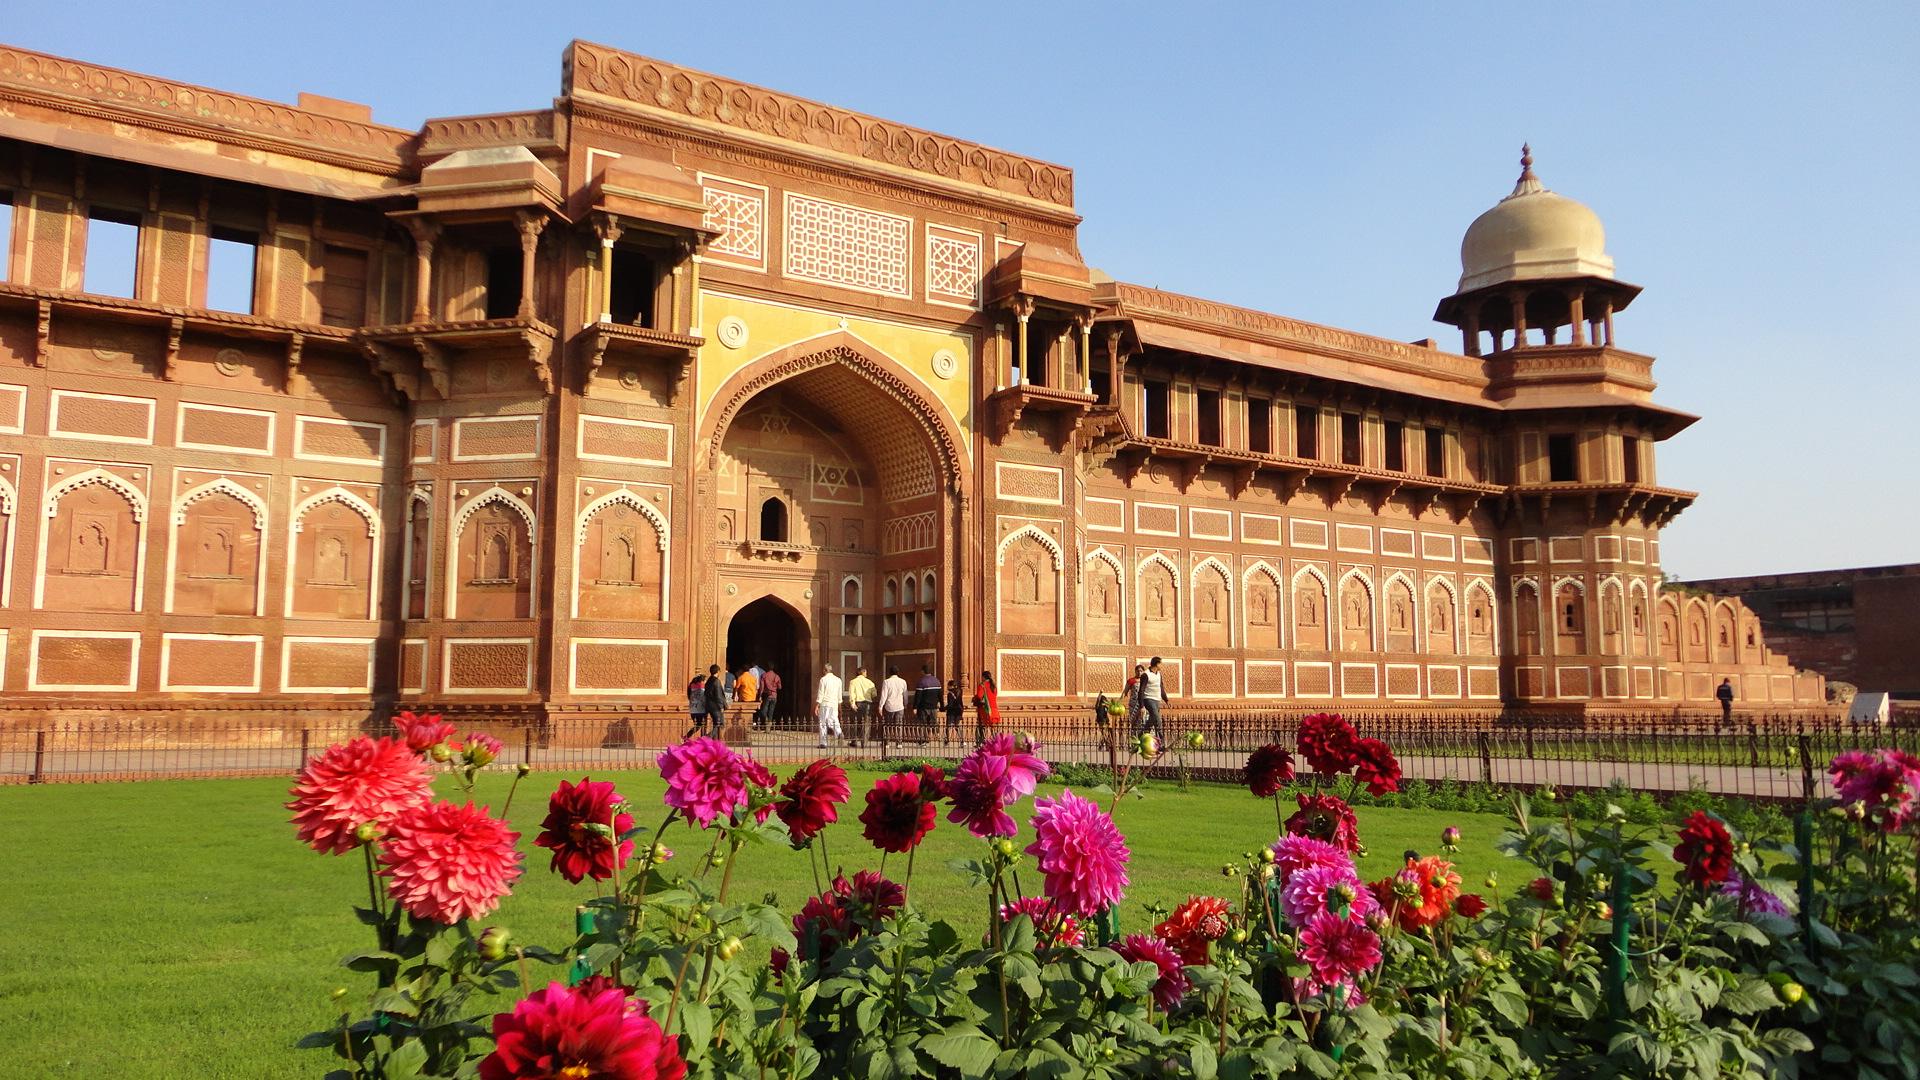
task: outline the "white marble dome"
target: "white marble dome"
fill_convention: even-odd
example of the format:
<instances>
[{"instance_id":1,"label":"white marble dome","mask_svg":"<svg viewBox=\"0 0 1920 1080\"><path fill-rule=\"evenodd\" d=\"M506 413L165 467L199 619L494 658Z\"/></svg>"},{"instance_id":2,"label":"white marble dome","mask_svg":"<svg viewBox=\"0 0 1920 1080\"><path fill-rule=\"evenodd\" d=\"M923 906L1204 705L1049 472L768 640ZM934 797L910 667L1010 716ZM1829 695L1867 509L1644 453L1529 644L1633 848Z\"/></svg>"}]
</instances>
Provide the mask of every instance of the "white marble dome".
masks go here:
<instances>
[{"instance_id":1,"label":"white marble dome","mask_svg":"<svg viewBox=\"0 0 1920 1080\"><path fill-rule=\"evenodd\" d=\"M1597 214L1584 204L1546 189L1533 173L1530 148L1523 147L1522 173L1512 192L1476 219L1467 230L1461 244L1462 272L1456 292L1462 293L1505 282L1587 276L1613 278L1613 260L1606 254L1604 228Z\"/></svg>"}]
</instances>

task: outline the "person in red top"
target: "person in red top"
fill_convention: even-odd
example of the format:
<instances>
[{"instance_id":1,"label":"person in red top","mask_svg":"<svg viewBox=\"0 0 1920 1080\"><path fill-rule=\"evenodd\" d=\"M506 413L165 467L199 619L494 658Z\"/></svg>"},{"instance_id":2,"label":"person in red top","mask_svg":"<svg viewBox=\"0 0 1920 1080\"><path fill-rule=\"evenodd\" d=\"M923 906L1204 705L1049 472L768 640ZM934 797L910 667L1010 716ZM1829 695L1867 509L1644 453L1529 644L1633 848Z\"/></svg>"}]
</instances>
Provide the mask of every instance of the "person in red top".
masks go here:
<instances>
[{"instance_id":1,"label":"person in red top","mask_svg":"<svg viewBox=\"0 0 1920 1080\"><path fill-rule=\"evenodd\" d=\"M997 690L991 671L982 671L981 680L975 690L973 701L976 708L976 743L984 742L988 729L997 725L1000 719L997 702Z\"/></svg>"}]
</instances>

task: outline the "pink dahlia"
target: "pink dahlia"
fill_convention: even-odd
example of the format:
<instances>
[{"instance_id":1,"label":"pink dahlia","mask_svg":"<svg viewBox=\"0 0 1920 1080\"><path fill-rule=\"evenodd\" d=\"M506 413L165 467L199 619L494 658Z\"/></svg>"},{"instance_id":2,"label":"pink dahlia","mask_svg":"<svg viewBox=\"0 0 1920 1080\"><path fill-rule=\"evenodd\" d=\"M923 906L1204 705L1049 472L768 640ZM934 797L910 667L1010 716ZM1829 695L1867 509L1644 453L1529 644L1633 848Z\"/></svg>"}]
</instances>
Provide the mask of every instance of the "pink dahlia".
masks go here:
<instances>
[{"instance_id":1,"label":"pink dahlia","mask_svg":"<svg viewBox=\"0 0 1920 1080\"><path fill-rule=\"evenodd\" d=\"M361 737L330 747L301 770L290 793L294 799L286 804L300 840L320 852L343 854L359 845L354 833L361 824L388 822L431 799L431 775L423 762L401 739Z\"/></svg>"},{"instance_id":2,"label":"pink dahlia","mask_svg":"<svg viewBox=\"0 0 1920 1080\"><path fill-rule=\"evenodd\" d=\"M785 823L795 844L804 845L826 826L838 820L838 806L849 798L850 786L845 770L822 758L806 766L790 778L779 790L782 799L775 806L780 819Z\"/></svg>"},{"instance_id":3,"label":"pink dahlia","mask_svg":"<svg viewBox=\"0 0 1920 1080\"><path fill-rule=\"evenodd\" d=\"M680 811L702 828L709 828L716 818L730 818L734 811L747 803L748 768L742 758L719 740L702 736L669 747L659 755L658 763L667 788L663 799L667 805Z\"/></svg>"},{"instance_id":4,"label":"pink dahlia","mask_svg":"<svg viewBox=\"0 0 1920 1080\"><path fill-rule=\"evenodd\" d=\"M1382 955L1379 937L1363 923L1343 918L1327 912L1312 917L1300 931L1299 958L1310 966L1314 980L1323 986L1352 983L1359 974L1379 964Z\"/></svg>"},{"instance_id":5,"label":"pink dahlia","mask_svg":"<svg viewBox=\"0 0 1920 1080\"><path fill-rule=\"evenodd\" d=\"M455 734L456 729L453 724L445 722L439 714L416 714L410 711L402 711L394 718L394 722L408 748L418 753L425 753L434 746L445 741Z\"/></svg>"},{"instance_id":6,"label":"pink dahlia","mask_svg":"<svg viewBox=\"0 0 1920 1080\"><path fill-rule=\"evenodd\" d=\"M563 780L550 798L549 811L534 844L553 850L550 868L575 885L588 876L599 882L609 878L629 861L634 845L630 838L614 842L632 828L633 817L624 810L625 803L611 782L594 782L584 777L578 786Z\"/></svg>"},{"instance_id":7,"label":"pink dahlia","mask_svg":"<svg viewBox=\"0 0 1920 1080\"><path fill-rule=\"evenodd\" d=\"M617 987L586 992L556 982L518 1002L512 1012L494 1015L495 1050L478 1065L481 1080L681 1080L687 1071L675 1038L669 1037L635 1000Z\"/></svg>"},{"instance_id":8,"label":"pink dahlia","mask_svg":"<svg viewBox=\"0 0 1920 1080\"><path fill-rule=\"evenodd\" d=\"M1051 769L1037 754L1037 744L1024 745L1012 735L1000 734L989 738L960 764L948 786L953 807L948 816L950 821L963 824L977 837L1009 837L1017 833L1017 825L1003 808L1034 793L1038 780L1050 775Z\"/></svg>"},{"instance_id":9,"label":"pink dahlia","mask_svg":"<svg viewBox=\"0 0 1920 1080\"><path fill-rule=\"evenodd\" d=\"M1350 865L1346 867L1317 866L1304 869L1290 876L1282 891L1281 905L1289 926L1303 927L1320 914L1330 912L1340 917L1363 921L1380 908L1377 899Z\"/></svg>"},{"instance_id":10,"label":"pink dahlia","mask_svg":"<svg viewBox=\"0 0 1920 1080\"><path fill-rule=\"evenodd\" d=\"M1296 797L1300 808L1283 823L1286 832L1322 840L1348 851L1357 851L1360 845L1356 818L1352 809L1345 801L1334 795L1300 793Z\"/></svg>"},{"instance_id":11,"label":"pink dahlia","mask_svg":"<svg viewBox=\"0 0 1920 1080\"><path fill-rule=\"evenodd\" d=\"M1130 857L1124 838L1109 816L1093 801L1078 797L1069 788L1058 799L1038 798L1032 822L1037 837L1025 850L1036 857L1038 868L1045 875L1044 890L1060 911L1088 918L1118 903L1128 882L1126 867Z\"/></svg>"},{"instance_id":12,"label":"pink dahlia","mask_svg":"<svg viewBox=\"0 0 1920 1080\"><path fill-rule=\"evenodd\" d=\"M1160 972L1151 990L1155 1004L1164 1011L1170 1011L1179 1005L1190 986L1181 958L1171 945L1159 938L1143 934L1129 935L1112 949L1127 961L1153 963Z\"/></svg>"},{"instance_id":13,"label":"pink dahlia","mask_svg":"<svg viewBox=\"0 0 1920 1080\"><path fill-rule=\"evenodd\" d=\"M389 878L391 895L413 918L450 924L491 913L508 893L522 871L521 856L514 846L520 835L470 802L463 807L442 801L418 807L393 822L381 850L382 875Z\"/></svg>"},{"instance_id":14,"label":"pink dahlia","mask_svg":"<svg viewBox=\"0 0 1920 1080\"><path fill-rule=\"evenodd\" d=\"M1352 859L1347 850L1334 844L1305 835L1288 833L1271 846L1279 884L1283 889L1294 872L1319 867L1352 872L1354 868Z\"/></svg>"},{"instance_id":15,"label":"pink dahlia","mask_svg":"<svg viewBox=\"0 0 1920 1080\"><path fill-rule=\"evenodd\" d=\"M1040 947L1078 947L1083 944L1084 934L1078 922L1072 915L1059 912L1051 901L1044 897L1034 896L1001 905L1000 914L1003 921L1018 915L1026 915L1033 923Z\"/></svg>"},{"instance_id":16,"label":"pink dahlia","mask_svg":"<svg viewBox=\"0 0 1920 1080\"><path fill-rule=\"evenodd\" d=\"M779 785L778 777L767 768L749 755L741 754L740 758L748 786L752 789L750 801L759 801L760 805L753 811L756 823L764 823L775 810L774 796Z\"/></svg>"},{"instance_id":17,"label":"pink dahlia","mask_svg":"<svg viewBox=\"0 0 1920 1080\"><path fill-rule=\"evenodd\" d=\"M469 732L462 748L466 762L470 767L483 768L498 759L504 751L504 746L498 738L484 732Z\"/></svg>"},{"instance_id":18,"label":"pink dahlia","mask_svg":"<svg viewBox=\"0 0 1920 1080\"><path fill-rule=\"evenodd\" d=\"M1828 768L1839 802L1845 805L1862 804L1870 820L1886 831L1897 831L1915 818L1915 795L1920 793L1920 759L1900 750L1879 749L1850 751L1837 755Z\"/></svg>"}]
</instances>

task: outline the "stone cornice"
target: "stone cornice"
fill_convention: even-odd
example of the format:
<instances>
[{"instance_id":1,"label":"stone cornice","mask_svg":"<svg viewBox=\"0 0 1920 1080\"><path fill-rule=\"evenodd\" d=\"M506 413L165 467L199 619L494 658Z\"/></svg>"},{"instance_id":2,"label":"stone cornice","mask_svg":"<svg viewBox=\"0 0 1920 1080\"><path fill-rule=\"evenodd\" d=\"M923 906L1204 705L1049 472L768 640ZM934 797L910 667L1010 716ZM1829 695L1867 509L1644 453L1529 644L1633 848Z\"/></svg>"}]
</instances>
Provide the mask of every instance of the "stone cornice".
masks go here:
<instances>
[{"instance_id":1,"label":"stone cornice","mask_svg":"<svg viewBox=\"0 0 1920 1080\"><path fill-rule=\"evenodd\" d=\"M996 149L590 43L575 40L567 52L562 94L579 97L583 92L640 113L706 132L727 131L752 145L787 142L797 154L810 158L825 156L891 172L920 173L939 188L962 185L1020 200L1073 210L1073 177L1070 168Z\"/></svg>"}]
</instances>

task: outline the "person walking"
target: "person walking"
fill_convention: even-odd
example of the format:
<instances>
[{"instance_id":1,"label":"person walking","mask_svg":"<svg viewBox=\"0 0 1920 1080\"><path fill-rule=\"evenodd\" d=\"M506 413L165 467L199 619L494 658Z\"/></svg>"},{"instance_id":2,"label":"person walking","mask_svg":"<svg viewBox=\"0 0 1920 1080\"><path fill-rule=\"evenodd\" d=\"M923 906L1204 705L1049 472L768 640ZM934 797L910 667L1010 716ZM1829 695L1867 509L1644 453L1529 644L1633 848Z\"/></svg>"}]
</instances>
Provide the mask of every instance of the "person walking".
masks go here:
<instances>
[{"instance_id":1,"label":"person walking","mask_svg":"<svg viewBox=\"0 0 1920 1080\"><path fill-rule=\"evenodd\" d=\"M707 712L705 693L707 676L696 671L687 686L687 696L690 726L682 735L683 741L701 731Z\"/></svg>"},{"instance_id":2,"label":"person walking","mask_svg":"<svg viewBox=\"0 0 1920 1080\"><path fill-rule=\"evenodd\" d=\"M942 702L941 683L932 672L930 665L923 664L921 674L915 686L914 705L916 712L916 735L920 743L925 744L930 741L939 724L939 716Z\"/></svg>"},{"instance_id":3,"label":"person walking","mask_svg":"<svg viewBox=\"0 0 1920 1080\"><path fill-rule=\"evenodd\" d=\"M783 680L772 666L768 665L759 677L759 727L765 731L772 728L777 706L778 695L783 687Z\"/></svg>"},{"instance_id":4,"label":"person walking","mask_svg":"<svg viewBox=\"0 0 1920 1080\"><path fill-rule=\"evenodd\" d=\"M991 671L982 670L980 683L975 688L973 702L976 712L976 744L983 743L989 730L997 725L1000 720L997 702L997 689Z\"/></svg>"},{"instance_id":5,"label":"person walking","mask_svg":"<svg viewBox=\"0 0 1920 1080\"><path fill-rule=\"evenodd\" d=\"M1162 658L1154 655L1150 660L1142 676L1139 691L1143 713L1142 733L1151 731L1157 738L1161 736L1161 712L1167 700L1161 668Z\"/></svg>"},{"instance_id":6,"label":"person walking","mask_svg":"<svg viewBox=\"0 0 1920 1080\"><path fill-rule=\"evenodd\" d=\"M944 705L945 725L941 742L944 747L952 741L958 741L961 719L965 711L965 703L959 678L951 678L946 685Z\"/></svg>"},{"instance_id":7,"label":"person walking","mask_svg":"<svg viewBox=\"0 0 1920 1080\"><path fill-rule=\"evenodd\" d=\"M890 734L901 732L908 696L908 689L905 679L899 675L898 667L889 665L887 675L880 688L877 705L880 716L880 740L883 745L888 741Z\"/></svg>"},{"instance_id":8,"label":"person walking","mask_svg":"<svg viewBox=\"0 0 1920 1080\"><path fill-rule=\"evenodd\" d=\"M857 737L852 741L855 747L861 746L871 740L877 691L874 682L868 677L867 668L862 666L848 683L847 690L849 703L853 710L853 722Z\"/></svg>"},{"instance_id":9,"label":"person walking","mask_svg":"<svg viewBox=\"0 0 1920 1080\"><path fill-rule=\"evenodd\" d=\"M1123 697L1127 727L1130 733L1137 735L1141 732L1142 706L1142 696L1145 680L1146 668L1144 664L1135 663L1133 675L1126 684Z\"/></svg>"},{"instance_id":10,"label":"person walking","mask_svg":"<svg viewBox=\"0 0 1920 1080\"><path fill-rule=\"evenodd\" d=\"M815 703L819 748L827 748L829 733L835 740L844 738L839 718L839 708L843 692L842 681L834 672L831 664L825 664L816 690Z\"/></svg>"},{"instance_id":11,"label":"person walking","mask_svg":"<svg viewBox=\"0 0 1920 1080\"><path fill-rule=\"evenodd\" d=\"M1720 704L1723 723L1730 723L1731 714L1735 693L1730 683L1730 679L1724 678L1722 682L1716 690L1715 695Z\"/></svg>"},{"instance_id":12,"label":"person walking","mask_svg":"<svg viewBox=\"0 0 1920 1080\"><path fill-rule=\"evenodd\" d=\"M720 738L723 728L727 705L726 690L727 683L718 664L710 666L703 690L703 701L705 708L705 715L712 737Z\"/></svg>"}]
</instances>

